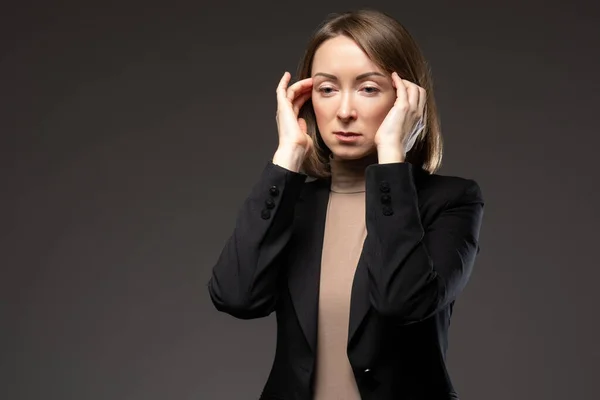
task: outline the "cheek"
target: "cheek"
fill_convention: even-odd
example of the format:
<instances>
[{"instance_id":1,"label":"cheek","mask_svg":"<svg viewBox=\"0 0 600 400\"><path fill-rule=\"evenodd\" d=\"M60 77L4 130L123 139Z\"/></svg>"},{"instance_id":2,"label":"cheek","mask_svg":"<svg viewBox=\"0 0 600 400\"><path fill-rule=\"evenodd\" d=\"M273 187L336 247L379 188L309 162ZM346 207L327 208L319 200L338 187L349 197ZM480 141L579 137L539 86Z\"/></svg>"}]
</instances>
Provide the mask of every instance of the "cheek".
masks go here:
<instances>
[{"instance_id":1,"label":"cheek","mask_svg":"<svg viewBox=\"0 0 600 400\"><path fill-rule=\"evenodd\" d=\"M321 99L313 98L312 103L313 109L315 113L315 115L317 119L321 119L328 118L332 108L331 105Z\"/></svg>"},{"instance_id":2,"label":"cheek","mask_svg":"<svg viewBox=\"0 0 600 400\"><path fill-rule=\"evenodd\" d=\"M372 102L365 104L362 110L362 115L364 119L369 121L373 123L380 124L384 120L394 103L395 99L381 99L381 101L376 102Z\"/></svg>"}]
</instances>

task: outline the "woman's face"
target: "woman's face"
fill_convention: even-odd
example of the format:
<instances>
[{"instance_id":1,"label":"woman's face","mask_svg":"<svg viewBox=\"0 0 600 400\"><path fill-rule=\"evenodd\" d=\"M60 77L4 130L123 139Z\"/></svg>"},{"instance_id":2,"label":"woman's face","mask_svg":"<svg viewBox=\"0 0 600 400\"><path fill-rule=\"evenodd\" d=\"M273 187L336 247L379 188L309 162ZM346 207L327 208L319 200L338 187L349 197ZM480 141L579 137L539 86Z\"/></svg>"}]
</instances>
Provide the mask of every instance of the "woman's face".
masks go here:
<instances>
[{"instance_id":1,"label":"woman's face","mask_svg":"<svg viewBox=\"0 0 600 400\"><path fill-rule=\"evenodd\" d=\"M317 50L313 59L312 70L313 83L312 102L318 128L325 143L336 159L359 159L375 152L374 137L379 127L396 100L396 94L390 75L374 64L353 40L345 36L338 36L324 42Z\"/></svg>"}]
</instances>

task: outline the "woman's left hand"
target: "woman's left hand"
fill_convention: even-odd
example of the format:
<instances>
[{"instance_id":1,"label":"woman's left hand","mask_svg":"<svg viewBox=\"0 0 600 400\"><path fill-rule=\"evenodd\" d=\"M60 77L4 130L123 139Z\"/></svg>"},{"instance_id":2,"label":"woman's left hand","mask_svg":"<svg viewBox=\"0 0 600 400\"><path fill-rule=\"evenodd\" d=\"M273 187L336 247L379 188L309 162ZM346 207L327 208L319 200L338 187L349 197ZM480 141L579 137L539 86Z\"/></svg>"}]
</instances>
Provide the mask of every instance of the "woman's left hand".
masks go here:
<instances>
[{"instance_id":1,"label":"woman's left hand","mask_svg":"<svg viewBox=\"0 0 600 400\"><path fill-rule=\"evenodd\" d=\"M380 162L403 162L406 154L413 146L417 137L424 128L426 97L426 90L409 81L401 79L397 73L393 71L392 76L392 83L396 90L396 100L395 102L377 131L374 139Z\"/></svg>"}]
</instances>

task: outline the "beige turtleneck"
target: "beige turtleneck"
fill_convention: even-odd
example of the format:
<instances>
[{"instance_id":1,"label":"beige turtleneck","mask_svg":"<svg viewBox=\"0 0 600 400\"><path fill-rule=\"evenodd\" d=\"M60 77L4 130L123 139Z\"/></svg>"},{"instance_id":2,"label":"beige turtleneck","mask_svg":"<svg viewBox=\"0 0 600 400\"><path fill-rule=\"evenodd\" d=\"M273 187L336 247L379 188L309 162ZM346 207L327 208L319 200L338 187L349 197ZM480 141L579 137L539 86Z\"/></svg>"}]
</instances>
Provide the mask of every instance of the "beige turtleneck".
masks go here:
<instances>
[{"instance_id":1,"label":"beige turtleneck","mask_svg":"<svg viewBox=\"0 0 600 400\"><path fill-rule=\"evenodd\" d=\"M360 396L347 355L347 346L351 290L356 269L366 235L365 212L365 186L364 173L369 159L347 161L330 159L332 177L326 218L321 266L320 287L318 314L318 337L315 386L315 400L359 400Z\"/></svg>"}]
</instances>

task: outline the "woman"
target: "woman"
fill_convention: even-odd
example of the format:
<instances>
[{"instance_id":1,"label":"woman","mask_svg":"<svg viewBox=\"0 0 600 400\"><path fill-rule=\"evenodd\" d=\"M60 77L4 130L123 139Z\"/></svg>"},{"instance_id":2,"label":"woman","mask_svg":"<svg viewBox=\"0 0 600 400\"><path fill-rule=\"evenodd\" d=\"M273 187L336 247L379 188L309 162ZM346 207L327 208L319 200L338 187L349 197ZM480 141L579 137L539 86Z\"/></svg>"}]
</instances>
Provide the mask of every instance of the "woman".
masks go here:
<instances>
[{"instance_id":1,"label":"woman","mask_svg":"<svg viewBox=\"0 0 600 400\"><path fill-rule=\"evenodd\" d=\"M384 13L368 10L330 16L313 36L300 66L299 81L287 87L291 77L287 71L276 88L279 146L241 208L233 232L214 267L208 290L217 309L242 319L260 318L275 312L277 321L277 345L274 364L260 399L378 399L440 400L457 398L445 366L448 330L453 304L469 278L479 246L478 240L484 206L480 189L474 180L434 174L441 162L442 147L439 124L427 64L414 40L400 24Z\"/></svg>"}]
</instances>

